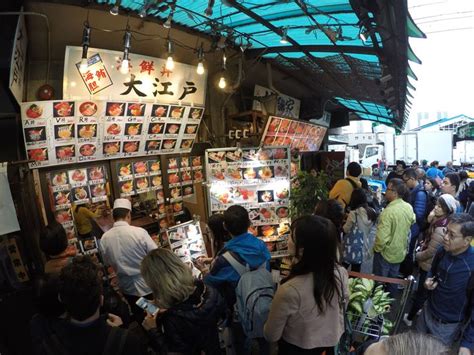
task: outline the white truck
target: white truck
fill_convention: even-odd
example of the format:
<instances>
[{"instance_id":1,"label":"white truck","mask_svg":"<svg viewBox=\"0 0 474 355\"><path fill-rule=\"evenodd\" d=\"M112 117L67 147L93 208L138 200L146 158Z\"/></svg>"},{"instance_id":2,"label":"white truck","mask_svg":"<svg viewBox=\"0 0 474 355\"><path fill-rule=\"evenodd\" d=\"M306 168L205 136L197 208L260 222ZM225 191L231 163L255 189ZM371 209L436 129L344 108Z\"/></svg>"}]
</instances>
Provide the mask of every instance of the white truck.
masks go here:
<instances>
[{"instance_id":1,"label":"white truck","mask_svg":"<svg viewBox=\"0 0 474 355\"><path fill-rule=\"evenodd\" d=\"M429 162L436 160L440 162L440 165L444 165L449 161L453 161L453 139L451 131L423 131L419 132L414 132L404 133L398 136L388 133L377 134L377 144L366 146L360 162L363 167L372 167L377 164L378 160L384 159L387 165L394 165L397 160L402 160L409 164L413 161L425 159Z\"/></svg>"},{"instance_id":2,"label":"white truck","mask_svg":"<svg viewBox=\"0 0 474 355\"><path fill-rule=\"evenodd\" d=\"M464 140L462 141L458 141L456 144L456 162L460 164L473 164L474 162L474 141L472 140Z\"/></svg>"}]
</instances>

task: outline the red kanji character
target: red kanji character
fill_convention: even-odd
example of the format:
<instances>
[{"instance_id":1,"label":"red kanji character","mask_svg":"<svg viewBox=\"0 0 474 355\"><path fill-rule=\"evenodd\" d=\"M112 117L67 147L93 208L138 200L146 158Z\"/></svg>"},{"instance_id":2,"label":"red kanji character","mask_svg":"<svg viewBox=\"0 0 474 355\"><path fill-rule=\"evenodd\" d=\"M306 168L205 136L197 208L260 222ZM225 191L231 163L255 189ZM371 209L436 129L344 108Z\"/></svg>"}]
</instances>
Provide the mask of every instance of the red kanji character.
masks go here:
<instances>
[{"instance_id":1,"label":"red kanji character","mask_svg":"<svg viewBox=\"0 0 474 355\"><path fill-rule=\"evenodd\" d=\"M105 69L102 68L102 69L96 71L95 76L96 74L97 80L101 81L100 80L101 78L105 78L104 79L107 77L106 74Z\"/></svg>"},{"instance_id":2,"label":"red kanji character","mask_svg":"<svg viewBox=\"0 0 474 355\"><path fill-rule=\"evenodd\" d=\"M169 78L169 75L173 73L171 72L173 71L166 69L165 65L163 65L161 70L160 73L162 77L165 75Z\"/></svg>"},{"instance_id":3,"label":"red kanji character","mask_svg":"<svg viewBox=\"0 0 474 355\"><path fill-rule=\"evenodd\" d=\"M149 76L151 73L151 71L154 71L154 61L146 61L144 60L139 64L140 68L140 73L144 72L148 72Z\"/></svg>"},{"instance_id":4,"label":"red kanji character","mask_svg":"<svg viewBox=\"0 0 474 355\"><path fill-rule=\"evenodd\" d=\"M88 70L85 74L83 74L84 79L85 81L89 81L94 79L94 77L92 72Z\"/></svg>"},{"instance_id":5,"label":"red kanji character","mask_svg":"<svg viewBox=\"0 0 474 355\"><path fill-rule=\"evenodd\" d=\"M94 92L98 87L98 83L97 85L96 81L94 81L89 83L88 82L88 86L91 92Z\"/></svg>"}]
</instances>

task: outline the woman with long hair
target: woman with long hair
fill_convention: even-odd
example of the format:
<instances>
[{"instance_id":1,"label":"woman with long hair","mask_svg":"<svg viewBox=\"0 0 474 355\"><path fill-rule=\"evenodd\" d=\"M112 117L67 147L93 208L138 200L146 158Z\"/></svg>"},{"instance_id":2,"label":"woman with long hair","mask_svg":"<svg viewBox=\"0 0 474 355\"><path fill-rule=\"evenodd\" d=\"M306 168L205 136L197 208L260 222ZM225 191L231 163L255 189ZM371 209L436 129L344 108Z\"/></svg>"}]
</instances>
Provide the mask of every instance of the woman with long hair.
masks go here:
<instances>
[{"instance_id":1,"label":"woman with long hair","mask_svg":"<svg viewBox=\"0 0 474 355\"><path fill-rule=\"evenodd\" d=\"M428 194L429 195L433 197L438 197L439 193L439 185L437 181L435 179L431 178L426 178L424 185L424 188L425 190Z\"/></svg>"},{"instance_id":2,"label":"woman with long hair","mask_svg":"<svg viewBox=\"0 0 474 355\"><path fill-rule=\"evenodd\" d=\"M344 262L344 266L349 267L350 265L352 271L360 272L362 263L368 259L373 246L374 240L369 240L369 236L375 225L377 215L374 209L368 206L366 194L363 189L355 189L352 193L349 206L350 210L345 223L343 227L343 231L345 235L343 242L346 253L350 254L355 253L354 257L350 257L353 255L343 255L346 259ZM349 238L350 235L355 235L355 231L360 231L363 239L359 241ZM358 242L362 243L359 245L351 245Z\"/></svg>"},{"instance_id":3,"label":"woman with long hair","mask_svg":"<svg viewBox=\"0 0 474 355\"><path fill-rule=\"evenodd\" d=\"M443 194L438 199L434 208L428 216L427 219L429 227L425 233L425 238L421 243L415 255L415 258L420 268L418 287L410 312L404 315L404 322L410 327L414 318L417 313L422 307L428 295L428 291L423 286L428 272L431 268L432 261L435 254L439 247L443 245L444 231L448 223L448 217L456 212L457 202L453 196L447 194Z\"/></svg>"},{"instance_id":4,"label":"woman with long hair","mask_svg":"<svg viewBox=\"0 0 474 355\"><path fill-rule=\"evenodd\" d=\"M199 354L203 351L207 354L220 354L217 324L225 309L223 298L218 291L199 280L195 280L189 267L182 262L174 253L167 249L159 249L152 250L143 260L141 266L141 272L144 279L153 292L155 305L161 308L157 316L148 316L143 323L144 328L149 331L150 337L157 350L163 351L163 344L168 353Z\"/></svg>"},{"instance_id":5,"label":"woman with long hair","mask_svg":"<svg viewBox=\"0 0 474 355\"><path fill-rule=\"evenodd\" d=\"M279 341L279 354L321 354L325 351L327 355L334 354L334 348L344 331L344 305L348 297L348 275L346 270L337 263L337 234L334 224L326 218L318 216L304 216L295 220L291 226L291 234L288 245L290 253L294 255L294 261L289 275L282 283L276 292L264 330L265 338L271 342Z\"/></svg>"}]
</instances>

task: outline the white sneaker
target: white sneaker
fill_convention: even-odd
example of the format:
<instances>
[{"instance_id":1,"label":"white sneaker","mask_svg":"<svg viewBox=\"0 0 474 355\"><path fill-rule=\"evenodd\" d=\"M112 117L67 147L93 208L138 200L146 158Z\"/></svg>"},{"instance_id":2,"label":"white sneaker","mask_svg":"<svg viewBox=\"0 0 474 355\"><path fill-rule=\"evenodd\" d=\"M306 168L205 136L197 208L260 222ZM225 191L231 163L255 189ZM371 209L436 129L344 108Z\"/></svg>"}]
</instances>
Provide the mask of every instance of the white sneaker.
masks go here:
<instances>
[{"instance_id":1,"label":"white sneaker","mask_svg":"<svg viewBox=\"0 0 474 355\"><path fill-rule=\"evenodd\" d=\"M413 321L408 319L408 313L405 313L403 317L403 322L409 327L411 327L413 325Z\"/></svg>"}]
</instances>

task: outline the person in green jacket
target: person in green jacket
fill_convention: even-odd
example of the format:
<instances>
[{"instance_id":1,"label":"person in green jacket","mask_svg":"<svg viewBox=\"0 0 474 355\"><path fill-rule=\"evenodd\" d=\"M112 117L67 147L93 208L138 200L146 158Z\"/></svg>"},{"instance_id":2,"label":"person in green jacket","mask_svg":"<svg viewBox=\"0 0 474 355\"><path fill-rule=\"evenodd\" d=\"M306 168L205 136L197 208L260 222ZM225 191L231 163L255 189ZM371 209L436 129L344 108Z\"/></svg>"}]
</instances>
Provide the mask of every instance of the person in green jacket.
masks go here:
<instances>
[{"instance_id":1,"label":"person in green jacket","mask_svg":"<svg viewBox=\"0 0 474 355\"><path fill-rule=\"evenodd\" d=\"M403 180L396 178L390 180L386 190L385 197L389 203L380 215L376 235L374 247L374 252L373 273L380 276L396 278L398 276L400 264L406 256L410 230L411 225L415 222L415 216L412 206L408 203L404 201L404 197L409 193ZM390 284L388 289L393 296L397 288Z\"/></svg>"}]
</instances>

